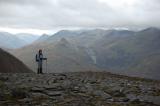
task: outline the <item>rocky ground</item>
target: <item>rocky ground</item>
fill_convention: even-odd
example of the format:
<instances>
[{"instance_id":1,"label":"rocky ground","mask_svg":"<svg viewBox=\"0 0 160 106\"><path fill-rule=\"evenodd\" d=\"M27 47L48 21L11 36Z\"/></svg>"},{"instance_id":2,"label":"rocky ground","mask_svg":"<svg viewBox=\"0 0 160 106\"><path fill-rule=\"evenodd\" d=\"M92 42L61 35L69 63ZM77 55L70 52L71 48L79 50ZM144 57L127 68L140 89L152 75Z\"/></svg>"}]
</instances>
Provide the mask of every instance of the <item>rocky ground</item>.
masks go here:
<instances>
[{"instance_id":1,"label":"rocky ground","mask_svg":"<svg viewBox=\"0 0 160 106\"><path fill-rule=\"evenodd\" d=\"M160 82L156 81L149 80L136 78L132 78L118 75L114 75L109 73L99 72L77 72L79 73L47 74L38 75L36 74L0 74L0 106L160 106Z\"/></svg>"}]
</instances>

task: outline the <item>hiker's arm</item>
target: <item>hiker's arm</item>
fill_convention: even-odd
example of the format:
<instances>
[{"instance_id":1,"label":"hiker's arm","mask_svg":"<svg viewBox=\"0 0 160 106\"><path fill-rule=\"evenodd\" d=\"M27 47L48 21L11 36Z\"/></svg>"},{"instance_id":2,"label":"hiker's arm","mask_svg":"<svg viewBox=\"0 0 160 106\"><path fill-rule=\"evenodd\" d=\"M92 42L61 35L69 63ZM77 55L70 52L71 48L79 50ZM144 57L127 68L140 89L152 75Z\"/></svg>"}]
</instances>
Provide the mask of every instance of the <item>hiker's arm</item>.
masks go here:
<instances>
[{"instance_id":1,"label":"hiker's arm","mask_svg":"<svg viewBox=\"0 0 160 106\"><path fill-rule=\"evenodd\" d=\"M47 58L43 58L43 60L47 60Z\"/></svg>"},{"instance_id":2,"label":"hiker's arm","mask_svg":"<svg viewBox=\"0 0 160 106\"><path fill-rule=\"evenodd\" d=\"M47 60L47 58L44 58L42 54L40 58L42 60Z\"/></svg>"}]
</instances>

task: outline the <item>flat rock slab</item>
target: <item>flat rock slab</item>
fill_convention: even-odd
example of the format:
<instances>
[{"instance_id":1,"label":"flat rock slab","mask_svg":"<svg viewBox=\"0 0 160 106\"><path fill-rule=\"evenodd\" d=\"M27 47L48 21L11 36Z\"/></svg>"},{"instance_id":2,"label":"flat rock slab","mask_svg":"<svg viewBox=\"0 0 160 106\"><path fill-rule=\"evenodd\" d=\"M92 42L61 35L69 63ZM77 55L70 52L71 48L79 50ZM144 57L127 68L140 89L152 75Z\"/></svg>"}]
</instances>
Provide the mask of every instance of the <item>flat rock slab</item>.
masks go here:
<instances>
[{"instance_id":1,"label":"flat rock slab","mask_svg":"<svg viewBox=\"0 0 160 106\"><path fill-rule=\"evenodd\" d=\"M34 87L30 89L32 90L30 91L35 92L44 92L46 90L44 88Z\"/></svg>"},{"instance_id":2,"label":"flat rock slab","mask_svg":"<svg viewBox=\"0 0 160 106\"><path fill-rule=\"evenodd\" d=\"M45 84L44 89L49 90L51 90L62 89L60 83L54 83L56 84L46 85Z\"/></svg>"},{"instance_id":3,"label":"flat rock slab","mask_svg":"<svg viewBox=\"0 0 160 106\"><path fill-rule=\"evenodd\" d=\"M49 96L61 96L63 93L64 92L58 91L45 91L45 94Z\"/></svg>"}]
</instances>

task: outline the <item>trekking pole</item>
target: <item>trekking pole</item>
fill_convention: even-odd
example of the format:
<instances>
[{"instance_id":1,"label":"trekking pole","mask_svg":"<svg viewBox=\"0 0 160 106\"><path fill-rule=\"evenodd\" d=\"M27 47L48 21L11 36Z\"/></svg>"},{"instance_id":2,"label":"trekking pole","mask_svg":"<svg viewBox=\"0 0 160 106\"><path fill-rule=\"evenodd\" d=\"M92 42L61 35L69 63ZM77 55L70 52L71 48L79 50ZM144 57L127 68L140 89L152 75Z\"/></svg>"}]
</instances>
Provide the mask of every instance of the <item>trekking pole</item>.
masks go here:
<instances>
[{"instance_id":1,"label":"trekking pole","mask_svg":"<svg viewBox=\"0 0 160 106\"><path fill-rule=\"evenodd\" d=\"M46 74L47 72L47 59L46 61Z\"/></svg>"}]
</instances>

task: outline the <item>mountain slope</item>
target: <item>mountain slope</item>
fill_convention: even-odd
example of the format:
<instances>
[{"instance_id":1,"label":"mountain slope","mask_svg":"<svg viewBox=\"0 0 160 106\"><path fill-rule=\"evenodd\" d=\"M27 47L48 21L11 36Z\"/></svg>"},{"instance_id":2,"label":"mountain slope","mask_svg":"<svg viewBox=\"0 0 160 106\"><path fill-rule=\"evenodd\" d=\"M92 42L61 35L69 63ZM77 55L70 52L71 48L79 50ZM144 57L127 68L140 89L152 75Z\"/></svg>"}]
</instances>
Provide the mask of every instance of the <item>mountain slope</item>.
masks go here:
<instances>
[{"instance_id":1,"label":"mountain slope","mask_svg":"<svg viewBox=\"0 0 160 106\"><path fill-rule=\"evenodd\" d=\"M158 64L160 61L160 46L159 48L160 42L159 43L160 37L160 30L155 28L151 28L138 32L134 33L134 35L126 37L122 39L118 39L118 40L111 42L113 43L109 43L103 42L108 40L107 38L99 41L95 43L95 44L93 47L96 52L97 62L99 67L101 67L105 69L108 69L115 70L116 73L118 73L130 75L134 75L144 77L154 78L156 79L160 77L159 73L159 68L160 68Z\"/></svg>"},{"instance_id":2,"label":"mountain slope","mask_svg":"<svg viewBox=\"0 0 160 106\"><path fill-rule=\"evenodd\" d=\"M46 42L56 42L63 38L64 38L76 45L83 46L89 46L93 42L98 39L102 37L106 34L110 32L110 30L94 29L92 30L74 30L76 31L68 30L63 30L58 32L51 36L47 39L46 38Z\"/></svg>"},{"instance_id":3,"label":"mountain slope","mask_svg":"<svg viewBox=\"0 0 160 106\"><path fill-rule=\"evenodd\" d=\"M94 63L93 63L91 58L88 55L85 50L85 48L77 46L74 45L69 42L64 38L61 39L61 40L56 43L50 43L46 42L40 43L36 43L32 45L27 46L17 50L14 50L12 53L17 57L20 59L28 66L33 70L36 71L37 69L37 64L35 61L35 56L38 50L38 49L42 49L44 54L48 59L48 68L47 72L60 72L77 71L81 71L87 69L95 69ZM46 73L45 65L45 61L44 64L44 70Z\"/></svg>"},{"instance_id":4,"label":"mountain slope","mask_svg":"<svg viewBox=\"0 0 160 106\"><path fill-rule=\"evenodd\" d=\"M13 56L1 49L0 50L0 73L24 73L33 72L31 70L27 68L24 64Z\"/></svg>"},{"instance_id":5,"label":"mountain slope","mask_svg":"<svg viewBox=\"0 0 160 106\"><path fill-rule=\"evenodd\" d=\"M105 38L106 36L105 41L107 37L108 41L107 39L107 41L104 42L110 43L112 40L116 40L120 38L128 36L132 36L134 33L133 31L123 30L117 30L113 29L109 30L97 29L93 29L91 30L74 30L76 31L68 30L63 30L58 32L51 36L47 39L44 41L49 42L56 42L60 40L62 38L64 38L76 45L82 46L85 47L90 47L96 42L99 40L103 39L104 36Z\"/></svg>"}]
</instances>

